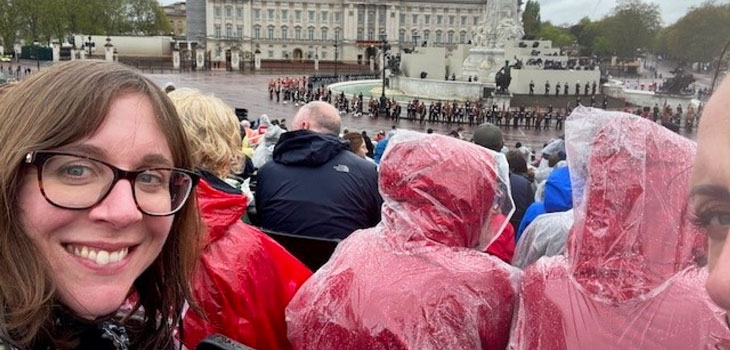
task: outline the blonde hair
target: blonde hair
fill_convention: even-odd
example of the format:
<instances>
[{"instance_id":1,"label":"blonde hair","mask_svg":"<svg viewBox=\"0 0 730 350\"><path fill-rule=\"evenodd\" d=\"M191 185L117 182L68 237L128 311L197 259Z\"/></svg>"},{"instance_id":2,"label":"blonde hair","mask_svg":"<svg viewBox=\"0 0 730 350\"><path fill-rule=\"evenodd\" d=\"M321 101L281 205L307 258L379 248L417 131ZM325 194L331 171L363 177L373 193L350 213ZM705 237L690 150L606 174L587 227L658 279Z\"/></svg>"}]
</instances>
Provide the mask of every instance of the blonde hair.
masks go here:
<instances>
[{"instance_id":1,"label":"blonde hair","mask_svg":"<svg viewBox=\"0 0 730 350\"><path fill-rule=\"evenodd\" d=\"M240 171L245 159L241 147L242 146L239 123L231 107L220 99L211 95L205 95L195 89L181 88L169 93L170 98L177 109L191 145L193 159L195 166L212 173L218 177L223 178Z\"/></svg>"},{"instance_id":2,"label":"blonde hair","mask_svg":"<svg viewBox=\"0 0 730 350\"><path fill-rule=\"evenodd\" d=\"M49 263L29 238L20 222L19 187L25 172L21 162L26 153L37 150L55 149L92 135L106 119L111 105L118 98L128 93L144 94L152 104L157 124L162 131L170 148L175 167L191 168L190 150L176 111L168 97L152 81L133 70L119 64L96 61L72 61L54 65L35 74L3 92L0 102L0 167L0 271L0 336L0 342L11 342L19 348L32 348L34 344L57 344L65 340L58 330L51 315L52 309L58 306L53 278ZM181 321L185 301L193 301L190 287L192 272L198 259L199 245L192 243L201 241L201 229L194 195L175 216L169 235L158 257L133 283L139 299L136 306L144 308L145 318L140 325L127 328L134 348L166 348L173 343L173 328Z\"/></svg>"}]
</instances>

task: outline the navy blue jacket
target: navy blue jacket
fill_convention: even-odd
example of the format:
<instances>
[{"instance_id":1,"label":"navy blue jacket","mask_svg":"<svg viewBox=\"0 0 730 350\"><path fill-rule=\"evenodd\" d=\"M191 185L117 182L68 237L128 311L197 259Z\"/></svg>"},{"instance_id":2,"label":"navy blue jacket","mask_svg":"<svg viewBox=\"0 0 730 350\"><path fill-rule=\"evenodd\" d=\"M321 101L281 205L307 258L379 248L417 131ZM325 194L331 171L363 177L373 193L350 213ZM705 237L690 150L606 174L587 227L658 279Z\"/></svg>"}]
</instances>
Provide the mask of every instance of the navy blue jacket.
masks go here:
<instances>
[{"instance_id":1,"label":"navy blue jacket","mask_svg":"<svg viewBox=\"0 0 730 350\"><path fill-rule=\"evenodd\" d=\"M378 175L376 165L348 151L349 146L334 135L320 134L305 130L283 133L273 151L273 161L265 163L258 171L256 190L256 210L264 229L293 234L324 238L344 239L355 230L374 226L379 222L382 199L378 191Z\"/></svg>"},{"instance_id":2,"label":"navy blue jacket","mask_svg":"<svg viewBox=\"0 0 730 350\"><path fill-rule=\"evenodd\" d=\"M515 238L517 242L526 228L536 217L542 214L567 211L572 209L572 189L569 168L567 166L555 168L550 174L546 182L545 187L544 202L534 202L526 211L516 233Z\"/></svg>"},{"instance_id":3,"label":"navy blue jacket","mask_svg":"<svg viewBox=\"0 0 730 350\"><path fill-rule=\"evenodd\" d=\"M534 201L534 193L530 182L528 179L521 175L510 172L509 176L510 180L510 189L515 207L515 211L510 219L510 223L512 223L514 229L518 227L527 209Z\"/></svg>"}]
</instances>

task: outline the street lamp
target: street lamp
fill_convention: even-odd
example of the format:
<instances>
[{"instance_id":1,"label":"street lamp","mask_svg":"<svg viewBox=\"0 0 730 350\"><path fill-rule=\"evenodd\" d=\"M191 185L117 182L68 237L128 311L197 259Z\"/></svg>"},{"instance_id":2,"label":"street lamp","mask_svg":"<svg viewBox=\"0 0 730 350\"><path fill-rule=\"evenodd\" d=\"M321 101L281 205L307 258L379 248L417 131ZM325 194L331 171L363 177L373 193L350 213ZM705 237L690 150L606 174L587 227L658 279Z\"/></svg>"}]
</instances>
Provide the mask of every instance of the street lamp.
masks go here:
<instances>
[{"instance_id":1,"label":"street lamp","mask_svg":"<svg viewBox=\"0 0 730 350\"><path fill-rule=\"evenodd\" d=\"M334 72L336 78L338 75L338 44L337 39L336 37L334 42L335 54L335 70Z\"/></svg>"},{"instance_id":2,"label":"street lamp","mask_svg":"<svg viewBox=\"0 0 730 350\"><path fill-rule=\"evenodd\" d=\"M387 42L387 36L384 31L380 33L382 60L381 68L382 70L382 88L379 107L379 113L382 117L387 115L387 106L386 108L387 100L385 93L386 82L385 73L385 63L387 50L390 48Z\"/></svg>"},{"instance_id":3,"label":"street lamp","mask_svg":"<svg viewBox=\"0 0 730 350\"><path fill-rule=\"evenodd\" d=\"M87 41L84 43L88 50L89 57L91 57L92 53L92 48L96 47L95 46L95 44L92 40L92 36L90 34L88 37L88 41Z\"/></svg>"}]
</instances>

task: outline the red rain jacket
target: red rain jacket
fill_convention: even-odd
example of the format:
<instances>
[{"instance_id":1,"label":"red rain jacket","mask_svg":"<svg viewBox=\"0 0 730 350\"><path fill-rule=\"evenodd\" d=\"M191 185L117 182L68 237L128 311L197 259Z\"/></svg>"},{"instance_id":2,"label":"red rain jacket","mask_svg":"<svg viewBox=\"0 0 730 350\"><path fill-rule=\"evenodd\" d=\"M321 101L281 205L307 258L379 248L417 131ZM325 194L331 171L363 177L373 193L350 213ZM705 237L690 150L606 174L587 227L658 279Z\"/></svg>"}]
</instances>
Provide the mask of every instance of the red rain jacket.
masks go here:
<instances>
[{"instance_id":1,"label":"red rain jacket","mask_svg":"<svg viewBox=\"0 0 730 350\"><path fill-rule=\"evenodd\" d=\"M391 140L380 166L379 182L384 201L381 221L376 227L357 231L341 242L331 259L304 284L287 309L290 340L295 349L506 349L520 271L484 251L509 220L495 205L496 188L503 183L497 178L493 153L483 148L451 137L399 131Z\"/></svg>"},{"instance_id":2,"label":"red rain jacket","mask_svg":"<svg viewBox=\"0 0 730 350\"><path fill-rule=\"evenodd\" d=\"M247 199L243 195L226 193L215 189L203 179L197 187L198 202L208 231L207 243L193 281L194 295L207 317L207 321L191 310L186 313L184 320L184 345L192 350L205 337L214 333L218 333L258 350L273 349L290 349L286 334L285 308L298 289L312 274L307 268L277 243L257 229L242 222L241 218L246 209Z\"/></svg>"},{"instance_id":3,"label":"red rain jacket","mask_svg":"<svg viewBox=\"0 0 730 350\"><path fill-rule=\"evenodd\" d=\"M675 134L651 121L627 114L580 108L576 110L566 124L566 140L570 170L574 185L575 221L568 238L566 255L540 259L525 270L515 326L509 349L536 349L551 350L574 349L713 349L730 338L724 319L725 312L713 304L705 290L706 268L702 267L706 258L706 237L690 223L688 193L692 162L696 149L694 142Z\"/></svg>"}]
</instances>

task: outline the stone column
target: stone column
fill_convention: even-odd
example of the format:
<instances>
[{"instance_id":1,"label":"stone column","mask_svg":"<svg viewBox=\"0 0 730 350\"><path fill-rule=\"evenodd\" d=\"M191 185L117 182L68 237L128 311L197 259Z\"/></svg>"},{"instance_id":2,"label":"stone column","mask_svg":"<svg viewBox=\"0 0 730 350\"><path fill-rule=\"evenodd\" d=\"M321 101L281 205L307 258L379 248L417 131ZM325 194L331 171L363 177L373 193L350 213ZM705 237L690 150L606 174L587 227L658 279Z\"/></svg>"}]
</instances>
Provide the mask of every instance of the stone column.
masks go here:
<instances>
[{"instance_id":1,"label":"stone column","mask_svg":"<svg viewBox=\"0 0 730 350\"><path fill-rule=\"evenodd\" d=\"M114 60L114 46L115 45L111 44L111 39L107 37L106 41L108 42L104 45L105 53L105 61L109 62L113 62Z\"/></svg>"},{"instance_id":2,"label":"stone column","mask_svg":"<svg viewBox=\"0 0 730 350\"><path fill-rule=\"evenodd\" d=\"M52 61L55 62L59 62L60 58L60 43L59 43L56 41L55 40L52 44Z\"/></svg>"},{"instance_id":3,"label":"stone column","mask_svg":"<svg viewBox=\"0 0 730 350\"><path fill-rule=\"evenodd\" d=\"M172 52L173 69L178 70L180 69L180 50L176 47L175 47Z\"/></svg>"},{"instance_id":4,"label":"stone column","mask_svg":"<svg viewBox=\"0 0 730 350\"><path fill-rule=\"evenodd\" d=\"M195 55L196 65L196 69L201 70L205 69L205 52L203 48L199 47L200 48L196 48L195 52L196 56Z\"/></svg>"},{"instance_id":5,"label":"stone column","mask_svg":"<svg viewBox=\"0 0 730 350\"><path fill-rule=\"evenodd\" d=\"M20 55L22 51L21 45L18 43L17 42L14 46L14 49L16 61L17 62L19 61Z\"/></svg>"},{"instance_id":6,"label":"stone column","mask_svg":"<svg viewBox=\"0 0 730 350\"><path fill-rule=\"evenodd\" d=\"M236 71L240 70L240 49L238 48L234 48L232 49L231 50L231 70Z\"/></svg>"},{"instance_id":7,"label":"stone column","mask_svg":"<svg viewBox=\"0 0 730 350\"><path fill-rule=\"evenodd\" d=\"M261 68L261 53L257 50L254 55L255 57L255 61L254 66L255 70L260 70Z\"/></svg>"}]
</instances>

